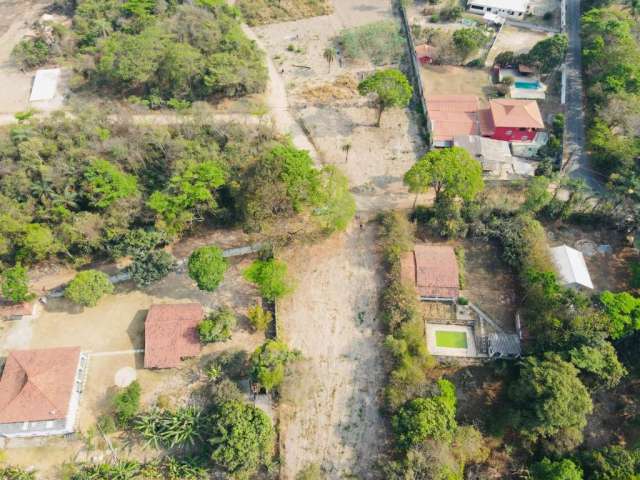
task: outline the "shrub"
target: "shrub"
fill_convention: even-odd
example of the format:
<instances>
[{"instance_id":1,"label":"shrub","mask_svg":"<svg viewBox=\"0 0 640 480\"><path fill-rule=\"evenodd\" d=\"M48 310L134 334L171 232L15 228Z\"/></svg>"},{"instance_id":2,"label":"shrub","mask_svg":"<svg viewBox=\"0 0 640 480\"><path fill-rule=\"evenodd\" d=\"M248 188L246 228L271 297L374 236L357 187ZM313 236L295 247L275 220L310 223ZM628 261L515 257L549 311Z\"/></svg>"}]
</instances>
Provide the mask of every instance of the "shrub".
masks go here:
<instances>
[{"instance_id":1,"label":"shrub","mask_svg":"<svg viewBox=\"0 0 640 480\"><path fill-rule=\"evenodd\" d=\"M247 315L250 323L255 330L260 331L265 331L273 319L271 312L262 308L263 307L258 304L254 306L249 308Z\"/></svg>"},{"instance_id":2,"label":"shrub","mask_svg":"<svg viewBox=\"0 0 640 480\"><path fill-rule=\"evenodd\" d=\"M376 65L382 65L392 63L397 63L398 59L404 54L405 42L396 23L392 21L382 21L369 24L343 31L338 38L338 44L340 44L343 55L349 60L363 60L367 59Z\"/></svg>"},{"instance_id":3,"label":"shrub","mask_svg":"<svg viewBox=\"0 0 640 480\"><path fill-rule=\"evenodd\" d=\"M531 470L532 480L583 480L583 473L581 468L572 461L568 459L564 459L557 461L553 461L545 457L541 462L534 464Z\"/></svg>"},{"instance_id":4,"label":"shrub","mask_svg":"<svg viewBox=\"0 0 640 480\"><path fill-rule=\"evenodd\" d=\"M0 465L0 477L4 480L36 480L36 472L28 472L18 467L8 466L4 465Z\"/></svg>"},{"instance_id":5,"label":"shrub","mask_svg":"<svg viewBox=\"0 0 640 480\"><path fill-rule=\"evenodd\" d=\"M220 405L211 419L213 428L209 441L212 448L211 459L215 464L221 467L234 476L244 475L248 477L261 465L270 462L274 446L275 433L269 417L260 409L252 405L237 401L231 401Z\"/></svg>"},{"instance_id":6,"label":"shrub","mask_svg":"<svg viewBox=\"0 0 640 480\"><path fill-rule=\"evenodd\" d=\"M294 288L287 277L287 264L274 258L267 260L256 260L245 270L243 274L246 280L257 285L262 297L269 301L274 301L292 292Z\"/></svg>"},{"instance_id":7,"label":"shrub","mask_svg":"<svg viewBox=\"0 0 640 480\"><path fill-rule=\"evenodd\" d=\"M136 256L133 262L129 268L132 280L140 287L145 287L162 279L168 275L175 267L175 258L170 254L162 250L156 250L148 253L142 256Z\"/></svg>"},{"instance_id":8,"label":"shrub","mask_svg":"<svg viewBox=\"0 0 640 480\"><path fill-rule=\"evenodd\" d=\"M210 343L214 342L225 341L231 338L232 332L236 325L237 321L236 315L231 309L224 307L201 322L198 326L198 333L201 341L205 343Z\"/></svg>"},{"instance_id":9,"label":"shrub","mask_svg":"<svg viewBox=\"0 0 640 480\"><path fill-rule=\"evenodd\" d=\"M101 272L94 270L89 270L78 273L75 277L69 284L65 290L65 297L77 304L90 307L95 306L104 295L113 293L114 288L107 275Z\"/></svg>"},{"instance_id":10,"label":"shrub","mask_svg":"<svg viewBox=\"0 0 640 480\"><path fill-rule=\"evenodd\" d=\"M50 47L44 39L37 37L35 38L29 38L21 40L14 48L11 55L14 61L23 69L34 69L47 63L50 57L51 53Z\"/></svg>"},{"instance_id":11,"label":"shrub","mask_svg":"<svg viewBox=\"0 0 640 480\"><path fill-rule=\"evenodd\" d=\"M112 400L112 405L114 410L114 414L119 425L124 426L128 425L138 412L140 407L141 388L138 381L134 381L128 386L118 391Z\"/></svg>"},{"instance_id":12,"label":"shrub","mask_svg":"<svg viewBox=\"0 0 640 480\"><path fill-rule=\"evenodd\" d=\"M29 293L27 270L18 263L13 267L5 269L2 273L1 284L1 289L3 297L14 303L24 302L33 298L33 295Z\"/></svg>"},{"instance_id":13,"label":"shrub","mask_svg":"<svg viewBox=\"0 0 640 480\"><path fill-rule=\"evenodd\" d=\"M224 278L224 274L228 268L228 262L223 256L223 252L219 247L212 246L197 248L190 256L188 262L188 274L197 284L201 290L209 291L213 291L217 288Z\"/></svg>"},{"instance_id":14,"label":"shrub","mask_svg":"<svg viewBox=\"0 0 640 480\"><path fill-rule=\"evenodd\" d=\"M253 379L268 391L272 390L280 385L284 379L286 365L300 356L299 351L291 351L285 343L279 340L267 340L264 344L257 349L251 356L252 372Z\"/></svg>"}]
</instances>

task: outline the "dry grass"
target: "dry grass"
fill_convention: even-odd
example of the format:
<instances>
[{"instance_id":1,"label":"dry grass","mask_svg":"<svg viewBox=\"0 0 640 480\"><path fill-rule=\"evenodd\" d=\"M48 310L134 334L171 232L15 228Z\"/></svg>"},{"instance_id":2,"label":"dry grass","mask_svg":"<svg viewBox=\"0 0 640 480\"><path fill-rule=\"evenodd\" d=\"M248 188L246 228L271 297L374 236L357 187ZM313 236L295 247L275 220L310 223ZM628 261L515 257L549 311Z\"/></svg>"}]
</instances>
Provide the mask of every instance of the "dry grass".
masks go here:
<instances>
[{"instance_id":1,"label":"dry grass","mask_svg":"<svg viewBox=\"0 0 640 480\"><path fill-rule=\"evenodd\" d=\"M333 83L326 83L315 86L309 86L304 88L300 91L299 96L310 102L317 103L325 103L334 100L346 100L354 98L358 96L357 86L358 84L355 78L349 74L342 74L337 77Z\"/></svg>"},{"instance_id":2,"label":"dry grass","mask_svg":"<svg viewBox=\"0 0 640 480\"><path fill-rule=\"evenodd\" d=\"M327 0L239 0L235 3L240 9L249 25L258 25L295 20L311 17L330 14L332 11L331 3Z\"/></svg>"},{"instance_id":3,"label":"dry grass","mask_svg":"<svg viewBox=\"0 0 640 480\"><path fill-rule=\"evenodd\" d=\"M489 73L486 69L467 68L458 66L432 65L426 65L422 67L422 74L423 84L427 97L431 95L473 95L477 96L484 101L493 90Z\"/></svg>"}]
</instances>

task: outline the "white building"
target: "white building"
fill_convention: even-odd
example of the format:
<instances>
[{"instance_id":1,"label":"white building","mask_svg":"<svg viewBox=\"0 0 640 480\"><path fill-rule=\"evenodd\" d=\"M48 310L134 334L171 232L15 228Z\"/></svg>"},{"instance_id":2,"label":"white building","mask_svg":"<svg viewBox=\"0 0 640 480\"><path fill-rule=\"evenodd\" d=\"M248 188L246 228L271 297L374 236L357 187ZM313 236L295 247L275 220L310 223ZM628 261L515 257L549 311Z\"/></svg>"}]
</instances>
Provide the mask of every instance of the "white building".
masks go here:
<instances>
[{"instance_id":1,"label":"white building","mask_svg":"<svg viewBox=\"0 0 640 480\"><path fill-rule=\"evenodd\" d=\"M551 248L551 252L552 258L558 272L561 283L565 286L572 288L584 288L593 289L594 287L589 274L583 254L581 252L566 245Z\"/></svg>"},{"instance_id":2,"label":"white building","mask_svg":"<svg viewBox=\"0 0 640 480\"><path fill-rule=\"evenodd\" d=\"M468 0L467 5L469 12L483 15L486 13L493 13L508 18L523 20L528 10L529 0Z\"/></svg>"}]
</instances>

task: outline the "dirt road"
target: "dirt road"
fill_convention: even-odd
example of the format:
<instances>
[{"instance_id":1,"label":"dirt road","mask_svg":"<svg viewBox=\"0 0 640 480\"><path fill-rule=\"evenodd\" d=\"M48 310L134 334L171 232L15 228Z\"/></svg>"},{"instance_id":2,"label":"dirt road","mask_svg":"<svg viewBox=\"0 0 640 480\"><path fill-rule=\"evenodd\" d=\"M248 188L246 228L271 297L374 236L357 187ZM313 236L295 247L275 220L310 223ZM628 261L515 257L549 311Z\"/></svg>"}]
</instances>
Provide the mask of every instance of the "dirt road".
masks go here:
<instances>
[{"instance_id":1,"label":"dirt road","mask_svg":"<svg viewBox=\"0 0 640 480\"><path fill-rule=\"evenodd\" d=\"M329 479L341 479L352 473L362 479L375 478L372 467L385 439L385 428L379 413L379 400L384 379L381 355L383 338L377 319L378 297L382 283L379 258L375 246L376 234L374 225L361 229L355 225L346 233L315 245L297 249L285 258L299 286L298 292L279 304L278 312L285 340L303 353L305 360L300 363L285 384L281 405L281 443L284 448L282 480L293 480L297 472L310 463L320 463Z\"/></svg>"}]
</instances>

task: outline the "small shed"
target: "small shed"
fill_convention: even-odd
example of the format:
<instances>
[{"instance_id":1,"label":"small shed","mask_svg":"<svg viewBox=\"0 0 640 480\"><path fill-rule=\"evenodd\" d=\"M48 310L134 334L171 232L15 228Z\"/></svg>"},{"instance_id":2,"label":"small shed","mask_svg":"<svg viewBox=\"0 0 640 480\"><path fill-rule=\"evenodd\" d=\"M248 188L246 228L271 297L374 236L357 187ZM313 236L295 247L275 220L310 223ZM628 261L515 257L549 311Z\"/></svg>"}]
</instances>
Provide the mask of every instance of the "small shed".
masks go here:
<instances>
[{"instance_id":1,"label":"small shed","mask_svg":"<svg viewBox=\"0 0 640 480\"><path fill-rule=\"evenodd\" d=\"M582 288L593 289L594 287L582 252L565 245L556 247L551 248L551 252L552 258L557 270L562 284L571 288Z\"/></svg>"},{"instance_id":2,"label":"small shed","mask_svg":"<svg viewBox=\"0 0 640 480\"><path fill-rule=\"evenodd\" d=\"M181 359L196 356L200 353L201 347L197 331L197 327L204 317L204 311L202 305L196 303L174 304L152 305L149 310L145 322L145 345L144 368L174 368L179 366Z\"/></svg>"},{"instance_id":3,"label":"small shed","mask_svg":"<svg viewBox=\"0 0 640 480\"><path fill-rule=\"evenodd\" d=\"M436 48L430 45L426 44L422 44L415 47L415 52L417 57L421 64L425 65L426 64L433 64L437 57L437 52Z\"/></svg>"},{"instance_id":4,"label":"small shed","mask_svg":"<svg viewBox=\"0 0 640 480\"><path fill-rule=\"evenodd\" d=\"M413 251L405 254L401 257L401 277L402 281L415 287L419 295L424 299L431 299L453 301L457 299L460 293L459 274L457 259L453 248L449 246L431 245L416 245Z\"/></svg>"},{"instance_id":5,"label":"small shed","mask_svg":"<svg viewBox=\"0 0 640 480\"><path fill-rule=\"evenodd\" d=\"M0 318L3 318L7 320L32 320L38 317L39 311L39 305L37 301L29 301L31 302L11 303L0 303Z\"/></svg>"},{"instance_id":6,"label":"small shed","mask_svg":"<svg viewBox=\"0 0 640 480\"><path fill-rule=\"evenodd\" d=\"M29 101L32 102L53 100L57 93L59 80L61 75L61 68L56 68L54 69L42 69L37 71L34 80Z\"/></svg>"}]
</instances>

